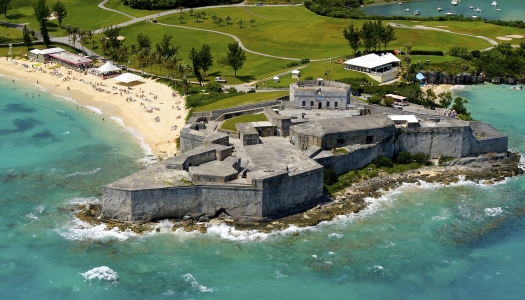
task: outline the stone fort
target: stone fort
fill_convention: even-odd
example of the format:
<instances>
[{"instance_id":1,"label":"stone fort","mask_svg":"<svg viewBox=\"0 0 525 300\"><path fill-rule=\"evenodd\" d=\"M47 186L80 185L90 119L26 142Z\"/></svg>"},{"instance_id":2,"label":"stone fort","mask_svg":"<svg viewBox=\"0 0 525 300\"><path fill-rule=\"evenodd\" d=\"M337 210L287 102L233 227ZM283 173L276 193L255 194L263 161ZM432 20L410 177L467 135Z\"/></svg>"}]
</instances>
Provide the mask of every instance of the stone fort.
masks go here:
<instances>
[{"instance_id":1,"label":"stone fort","mask_svg":"<svg viewBox=\"0 0 525 300\"><path fill-rule=\"evenodd\" d=\"M103 187L102 219L137 222L168 218L181 219L189 215L205 215L209 217L228 216L241 220L275 219L309 209L323 199L323 169L330 167L338 174L362 168L381 155L391 158L401 150L412 153L423 152L434 158L444 156L457 158L492 152L506 152L508 147L508 137L488 124L480 122L468 122L446 117L432 117L425 114L410 114L406 112L362 103L351 107L349 88L344 91L336 89L333 96L321 86L322 96L343 99L344 107L332 105L323 107L306 105L307 110L300 109L304 106L302 98L318 96L298 96L297 90L289 98L218 111L195 113L180 133L180 154ZM236 124L238 131L226 131L219 128L225 119L238 115L264 113L268 121ZM306 112L310 115L308 119L303 118Z\"/></svg>"}]
</instances>

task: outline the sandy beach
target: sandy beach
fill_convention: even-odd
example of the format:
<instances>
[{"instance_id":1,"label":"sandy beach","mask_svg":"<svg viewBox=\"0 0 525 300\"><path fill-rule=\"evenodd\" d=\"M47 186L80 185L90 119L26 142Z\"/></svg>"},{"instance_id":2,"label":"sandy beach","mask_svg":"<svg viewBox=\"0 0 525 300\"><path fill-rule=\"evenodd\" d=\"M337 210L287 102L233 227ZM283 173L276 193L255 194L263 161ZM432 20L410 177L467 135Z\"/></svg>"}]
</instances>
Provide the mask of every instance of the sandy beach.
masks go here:
<instances>
[{"instance_id":1,"label":"sandy beach","mask_svg":"<svg viewBox=\"0 0 525 300\"><path fill-rule=\"evenodd\" d=\"M43 87L48 93L71 98L85 109L90 109L95 114L99 115L101 121L108 122L115 122L139 132L143 135L143 141L146 154L153 154L163 158L174 155L177 151L175 139L179 136L181 129L184 125L187 112L184 97L173 93L170 87L145 78L129 89L112 79L103 80L97 76L88 73L87 75L64 67L50 69L42 64L33 70L34 62L19 60L9 61L3 57L0 61L0 73L33 84L37 84ZM54 70L62 76L51 75ZM28 64L28 68L23 67L22 64Z\"/></svg>"}]
</instances>

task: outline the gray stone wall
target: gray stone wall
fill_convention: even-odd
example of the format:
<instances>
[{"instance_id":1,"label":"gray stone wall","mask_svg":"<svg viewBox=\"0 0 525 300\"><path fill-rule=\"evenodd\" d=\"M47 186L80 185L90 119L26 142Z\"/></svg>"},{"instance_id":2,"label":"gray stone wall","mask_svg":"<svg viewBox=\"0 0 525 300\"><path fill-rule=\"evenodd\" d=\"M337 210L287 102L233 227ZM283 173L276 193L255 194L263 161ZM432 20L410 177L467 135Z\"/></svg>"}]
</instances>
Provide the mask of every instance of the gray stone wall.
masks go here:
<instances>
[{"instance_id":1,"label":"gray stone wall","mask_svg":"<svg viewBox=\"0 0 525 300\"><path fill-rule=\"evenodd\" d=\"M133 191L125 191L109 188L104 191L103 218L125 221L145 221L170 218L182 219L187 213L205 213L210 216L221 210L232 216L243 216L262 217L261 207L263 190L240 186L219 186L207 185L205 186L198 186L154 189ZM124 201L115 201L119 197Z\"/></svg>"},{"instance_id":2,"label":"gray stone wall","mask_svg":"<svg viewBox=\"0 0 525 300\"><path fill-rule=\"evenodd\" d=\"M133 221L132 217L131 202L131 192L124 190L118 190L106 187L103 188L102 211L102 215L104 219L118 220L125 221Z\"/></svg>"},{"instance_id":3,"label":"gray stone wall","mask_svg":"<svg viewBox=\"0 0 525 300\"><path fill-rule=\"evenodd\" d=\"M263 189L264 193L262 207L262 216L270 218L278 218L302 211L311 207L320 200L323 194L323 179L324 173L323 168L319 168L310 170L291 176L285 171L268 178L263 181Z\"/></svg>"},{"instance_id":4,"label":"gray stone wall","mask_svg":"<svg viewBox=\"0 0 525 300\"><path fill-rule=\"evenodd\" d=\"M438 158L440 155L457 158L469 155L468 150L469 138L465 135L468 130L468 126L447 128L442 127L430 128L405 128L399 129L398 147L398 151L406 151L412 153L416 153L421 152L430 155L431 158Z\"/></svg>"},{"instance_id":5,"label":"gray stone wall","mask_svg":"<svg viewBox=\"0 0 525 300\"><path fill-rule=\"evenodd\" d=\"M203 145L203 141L205 137L203 133L199 131L193 130L189 128L189 125L187 125L182 129L180 133L180 149L181 153L183 153L195 148L199 147Z\"/></svg>"}]
</instances>

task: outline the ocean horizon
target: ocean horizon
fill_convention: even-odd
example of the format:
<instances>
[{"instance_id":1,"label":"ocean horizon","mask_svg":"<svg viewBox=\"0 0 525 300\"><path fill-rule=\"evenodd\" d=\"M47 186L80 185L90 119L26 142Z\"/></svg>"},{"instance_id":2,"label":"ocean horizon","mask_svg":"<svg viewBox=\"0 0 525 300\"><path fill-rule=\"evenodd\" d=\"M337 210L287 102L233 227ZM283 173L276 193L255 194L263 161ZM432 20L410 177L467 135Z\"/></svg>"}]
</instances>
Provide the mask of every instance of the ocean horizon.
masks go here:
<instances>
[{"instance_id":1,"label":"ocean horizon","mask_svg":"<svg viewBox=\"0 0 525 300\"><path fill-rule=\"evenodd\" d=\"M313 227L299 228L294 227L268 234L251 231L238 231L225 225L209 228L208 233L173 231L168 221L159 221L158 230L143 235L82 223L70 208L77 204L100 202L102 186L141 169L147 152L136 135L108 115L105 121L73 100L47 94L41 87L0 76L0 89L4 96L0 101L0 153L4 158L0 164L0 225L2 257L0 264L0 287L6 299L60 298L99 299L157 298L178 299L241 298L267 299L271 297L297 299L372 298L421 299L521 298L525 293L522 250L525 245L525 205L523 195L525 188L523 175L492 185L478 184L462 180L448 186L423 182L403 185L377 199L366 199L371 203L364 211L340 217ZM475 119L487 122L509 136L509 148L525 154L525 136L520 124L525 109L521 104L522 92L503 85L484 84L476 86L455 86L453 94L468 99L467 107Z\"/></svg>"}]
</instances>

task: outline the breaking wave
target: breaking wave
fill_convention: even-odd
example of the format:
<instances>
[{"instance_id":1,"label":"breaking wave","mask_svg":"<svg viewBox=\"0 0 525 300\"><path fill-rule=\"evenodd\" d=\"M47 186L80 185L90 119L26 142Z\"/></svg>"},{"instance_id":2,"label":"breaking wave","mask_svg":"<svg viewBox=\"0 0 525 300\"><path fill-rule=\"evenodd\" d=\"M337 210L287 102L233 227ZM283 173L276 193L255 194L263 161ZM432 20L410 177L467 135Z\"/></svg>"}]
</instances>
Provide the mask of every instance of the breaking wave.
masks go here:
<instances>
[{"instance_id":1,"label":"breaking wave","mask_svg":"<svg viewBox=\"0 0 525 300\"><path fill-rule=\"evenodd\" d=\"M94 279L98 279L98 281L104 280L110 282L115 283L119 277L117 272L106 266L100 266L102 267L97 267L90 270L84 273L80 273L80 274L85 280L86 281L91 281Z\"/></svg>"},{"instance_id":2,"label":"breaking wave","mask_svg":"<svg viewBox=\"0 0 525 300\"><path fill-rule=\"evenodd\" d=\"M209 288L205 286L200 284L190 273L186 273L188 274L184 274L183 277L185 280L185 281L190 283L193 289L199 292L204 293L209 293L214 291L213 288Z\"/></svg>"}]
</instances>

